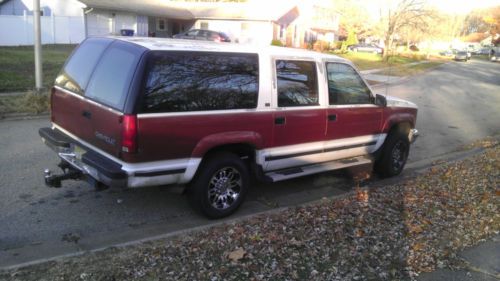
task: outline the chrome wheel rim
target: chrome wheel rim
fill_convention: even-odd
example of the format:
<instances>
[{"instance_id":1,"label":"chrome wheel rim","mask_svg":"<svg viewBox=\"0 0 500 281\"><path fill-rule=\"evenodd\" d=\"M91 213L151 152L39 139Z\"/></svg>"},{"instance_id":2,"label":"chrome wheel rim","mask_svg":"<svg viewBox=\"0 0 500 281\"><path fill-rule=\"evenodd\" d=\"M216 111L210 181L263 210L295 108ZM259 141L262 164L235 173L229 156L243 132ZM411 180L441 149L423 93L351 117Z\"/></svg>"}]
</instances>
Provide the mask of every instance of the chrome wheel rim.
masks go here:
<instances>
[{"instance_id":1,"label":"chrome wheel rim","mask_svg":"<svg viewBox=\"0 0 500 281\"><path fill-rule=\"evenodd\" d=\"M407 156L407 145L402 141L398 141L394 146L391 153L392 163L393 168L396 172L402 169L405 164Z\"/></svg>"},{"instance_id":2,"label":"chrome wheel rim","mask_svg":"<svg viewBox=\"0 0 500 281\"><path fill-rule=\"evenodd\" d=\"M214 173L209 182L208 189L208 199L211 205L215 208L219 210L223 210L231 207L237 201L240 196L242 188L242 180L240 172L236 169L232 167L225 167L220 169Z\"/></svg>"}]
</instances>

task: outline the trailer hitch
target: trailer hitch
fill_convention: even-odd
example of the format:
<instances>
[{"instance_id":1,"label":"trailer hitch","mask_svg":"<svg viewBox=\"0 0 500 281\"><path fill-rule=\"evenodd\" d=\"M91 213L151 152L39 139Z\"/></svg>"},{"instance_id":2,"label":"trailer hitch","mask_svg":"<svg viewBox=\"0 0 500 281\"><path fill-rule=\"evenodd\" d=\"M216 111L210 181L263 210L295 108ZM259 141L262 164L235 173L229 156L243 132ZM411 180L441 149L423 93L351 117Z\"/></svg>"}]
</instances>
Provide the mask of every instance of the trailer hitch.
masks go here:
<instances>
[{"instance_id":1,"label":"trailer hitch","mask_svg":"<svg viewBox=\"0 0 500 281\"><path fill-rule=\"evenodd\" d=\"M61 182L64 180L71 179L76 180L81 179L83 175L82 171L79 170L72 167L67 163L63 161L57 165L62 169L63 173L61 174L52 174L52 171L48 169L44 169L44 174L45 184L49 187L60 188L61 186Z\"/></svg>"}]
</instances>

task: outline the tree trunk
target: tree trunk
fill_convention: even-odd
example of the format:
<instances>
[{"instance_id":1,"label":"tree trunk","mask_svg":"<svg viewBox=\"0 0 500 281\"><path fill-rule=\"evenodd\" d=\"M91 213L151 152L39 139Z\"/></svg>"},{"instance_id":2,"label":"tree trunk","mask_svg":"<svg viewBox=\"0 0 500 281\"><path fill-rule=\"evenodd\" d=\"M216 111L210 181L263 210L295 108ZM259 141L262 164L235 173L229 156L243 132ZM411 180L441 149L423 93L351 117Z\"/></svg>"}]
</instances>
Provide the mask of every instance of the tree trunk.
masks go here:
<instances>
[{"instance_id":1,"label":"tree trunk","mask_svg":"<svg viewBox=\"0 0 500 281\"><path fill-rule=\"evenodd\" d=\"M388 61L391 54L393 42L392 35L386 35L386 37L384 41L385 45L384 51L383 54L383 59L384 61Z\"/></svg>"}]
</instances>

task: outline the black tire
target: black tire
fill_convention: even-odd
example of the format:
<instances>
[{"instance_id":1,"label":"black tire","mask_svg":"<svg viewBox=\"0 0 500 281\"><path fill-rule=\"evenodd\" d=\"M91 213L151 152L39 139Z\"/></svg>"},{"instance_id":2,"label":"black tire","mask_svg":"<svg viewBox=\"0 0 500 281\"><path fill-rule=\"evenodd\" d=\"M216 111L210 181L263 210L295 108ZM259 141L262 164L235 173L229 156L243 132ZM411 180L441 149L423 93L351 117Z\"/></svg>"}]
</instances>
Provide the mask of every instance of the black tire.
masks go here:
<instances>
[{"instance_id":1,"label":"black tire","mask_svg":"<svg viewBox=\"0 0 500 281\"><path fill-rule=\"evenodd\" d=\"M231 153L223 152L212 155L202 163L197 174L191 182L188 187L187 193L191 204L193 208L212 219L222 218L230 215L236 211L244 200L249 187L249 173L247 165L236 155Z\"/></svg>"},{"instance_id":2,"label":"black tire","mask_svg":"<svg viewBox=\"0 0 500 281\"><path fill-rule=\"evenodd\" d=\"M401 173L406 163L408 157L410 144L408 137L408 133L403 130L396 129L389 134L388 138L385 142L380 155L378 159L375 163L374 170L382 177L390 177L398 175Z\"/></svg>"}]
</instances>

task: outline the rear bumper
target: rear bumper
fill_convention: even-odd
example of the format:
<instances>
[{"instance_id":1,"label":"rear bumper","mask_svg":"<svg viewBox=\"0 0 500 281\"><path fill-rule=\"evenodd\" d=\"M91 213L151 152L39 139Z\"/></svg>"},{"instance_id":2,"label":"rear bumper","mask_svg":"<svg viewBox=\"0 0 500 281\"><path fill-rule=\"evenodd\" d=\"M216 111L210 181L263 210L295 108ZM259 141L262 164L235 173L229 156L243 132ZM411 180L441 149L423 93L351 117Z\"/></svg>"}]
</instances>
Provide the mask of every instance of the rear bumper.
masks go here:
<instances>
[{"instance_id":1,"label":"rear bumper","mask_svg":"<svg viewBox=\"0 0 500 281\"><path fill-rule=\"evenodd\" d=\"M39 134L46 145L56 152L61 159L69 164L73 167L81 171L84 175L89 176L98 181L112 187L127 187L127 175L122 169L122 165L93 151L72 139L56 129L48 128L39 128Z\"/></svg>"}]
</instances>

